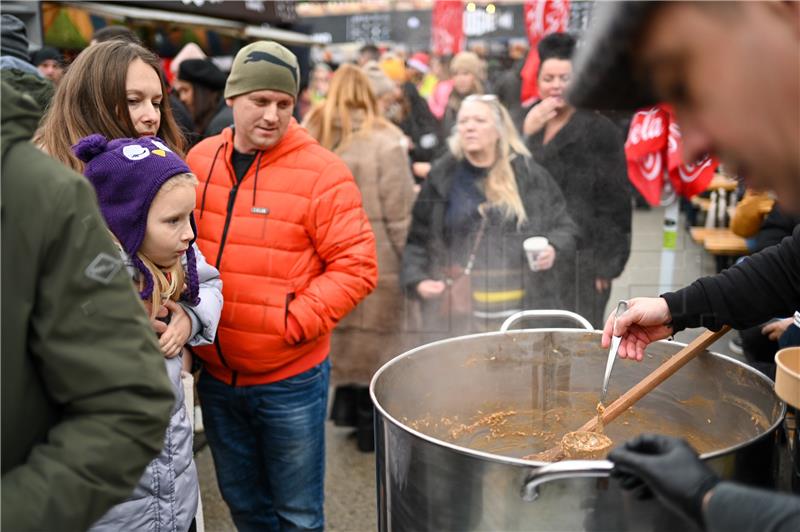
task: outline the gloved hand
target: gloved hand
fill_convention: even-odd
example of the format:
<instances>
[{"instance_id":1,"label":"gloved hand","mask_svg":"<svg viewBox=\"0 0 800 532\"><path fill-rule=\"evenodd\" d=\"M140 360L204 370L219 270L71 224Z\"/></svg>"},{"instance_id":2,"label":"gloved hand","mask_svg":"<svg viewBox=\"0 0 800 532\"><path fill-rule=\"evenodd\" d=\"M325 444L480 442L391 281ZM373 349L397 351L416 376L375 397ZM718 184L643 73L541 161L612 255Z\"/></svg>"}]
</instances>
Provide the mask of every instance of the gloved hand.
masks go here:
<instances>
[{"instance_id":1,"label":"gloved hand","mask_svg":"<svg viewBox=\"0 0 800 532\"><path fill-rule=\"evenodd\" d=\"M640 498L647 497L649 489L668 506L682 513L704 528L704 521L702 511L703 499L706 493L720 481L716 474L699 459L697 454L685 440L661 435L648 434L639 436L611 452L607 458L615 464L611 476L619 479L623 488L627 490L638 489Z\"/></svg>"}]
</instances>

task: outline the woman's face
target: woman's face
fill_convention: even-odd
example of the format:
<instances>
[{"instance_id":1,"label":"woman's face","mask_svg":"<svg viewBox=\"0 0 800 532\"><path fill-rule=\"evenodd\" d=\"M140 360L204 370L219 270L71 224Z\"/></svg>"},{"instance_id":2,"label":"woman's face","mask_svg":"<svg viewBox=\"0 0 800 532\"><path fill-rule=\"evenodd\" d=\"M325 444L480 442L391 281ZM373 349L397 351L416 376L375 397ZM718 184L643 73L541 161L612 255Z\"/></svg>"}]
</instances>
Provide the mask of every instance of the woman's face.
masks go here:
<instances>
[{"instance_id":1,"label":"woman's face","mask_svg":"<svg viewBox=\"0 0 800 532\"><path fill-rule=\"evenodd\" d=\"M499 138L491 107L486 103L479 101L464 101L461 106L458 114L457 131L462 149L466 154L488 154L492 155Z\"/></svg>"},{"instance_id":2,"label":"woman's face","mask_svg":"<svg viewBox=\"0 0 800 532\"><path fill-rule=\"evenodd\" d=\"M152 202L148 213L145 237L139 251L160 267L168 268L174 265L185 253L194 235L190 221L190 216L195 206L196 195L194 186L188 183L177 183L170 187L159 191Z\"/></svg>"},{"instance_id":3,"label":"woman's face","mask_svg":"<svg viewBox=\"0 0 800 532\"><path fill-rule=\"evenodd\" d=\"M538 87L541 98L554 97L563 100L567 85L571 78L572 70L572 65L571 61L552 58L544 61L541 66L538 78Z\"/></svg>"},{"instance_id":4,"label":"woman's face","mask_svg":"<svg viewBox=\"0 0 800 532\"><path fill-rule=\"evenodd\" d=\"M126 95L129 114L138 136L156 135L160 127L162 102L164 97L159 76L153 68L137 57L128 67L126 79Z\"/></svg>"},{"instance_id":5,"label":"woman's face","mask_svg":"<svg viewBox=\"0 0 800 532\"><path fill-rule=\"evenodd\" d=\"M466 71L461 70L453 73L453 86L458 94L466 96L472 93L475 85L476 80L474 74Z\"/></svg>"},{"instance_id":6,"label":"woman's face","mask_svg":"<svg viewBox=\"0 0 800 532\"><path fill-rule=\"evenodd\" d=\"M180 100L187 108L191 112L193 112L193 85L190 83L176 78L174 81L173 86L175 92Z\"/></svg>"}]
</instances>

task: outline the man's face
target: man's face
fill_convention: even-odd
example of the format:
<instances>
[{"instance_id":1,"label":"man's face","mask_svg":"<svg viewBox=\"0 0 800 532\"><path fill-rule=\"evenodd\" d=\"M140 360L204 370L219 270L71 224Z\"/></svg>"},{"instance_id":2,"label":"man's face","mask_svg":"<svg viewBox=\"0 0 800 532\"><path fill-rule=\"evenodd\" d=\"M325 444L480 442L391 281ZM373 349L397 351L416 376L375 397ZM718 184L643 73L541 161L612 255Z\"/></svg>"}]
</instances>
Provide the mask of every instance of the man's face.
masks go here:
<instances>
[{"instance_id":1,"label":"man's face","mask_svg":"<svg viewBox=\"0 0 800 532\"><path fill-rule=\"evenodd\" d=\"M64 71L63 67L56 60L50 59L46 59L36 67L42 75L55 83L58 83L63 75Z\"/></svg>"},{"instance_id":2,"label":"man's face","mask_svg":"<svg viewBox=\"0 0 800 532\"><path fill-rule=\"evenodd\" d=\"M234 136L234 147L241 153L251 153L258 150L266 150L276 145L281 139L285 133L292 117L295 102L292 96L283 92L268 90L260 90L237 96L226 101L233 111L235 131Z\"/></svg>"},{"instance_id":3,"label":"man's face","mask_svg":"<svg viewBox=\"0 0 800 532\"><path fill-rule=\"evenodd\" d=\"M774 190L787 208L800 211L800 38L800 19L797 2L761 2L698 6L694 3L675 2L659 7L645 31L638 58L640 63L650 75L660 99L674 106L683 137L685 161L695 161L708 151L720 156L726 165L745 179L747 184L755 188Z\"/></svg>"}]
</instances>

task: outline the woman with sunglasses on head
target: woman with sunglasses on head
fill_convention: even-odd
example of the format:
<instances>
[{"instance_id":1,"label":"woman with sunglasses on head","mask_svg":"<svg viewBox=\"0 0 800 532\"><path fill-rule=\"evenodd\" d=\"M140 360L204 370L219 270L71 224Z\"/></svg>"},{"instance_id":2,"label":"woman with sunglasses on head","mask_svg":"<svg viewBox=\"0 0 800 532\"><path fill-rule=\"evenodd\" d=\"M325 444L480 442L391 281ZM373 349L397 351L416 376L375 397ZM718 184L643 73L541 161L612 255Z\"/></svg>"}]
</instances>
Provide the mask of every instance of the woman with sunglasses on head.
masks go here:
<instances>
[{"instance_id":1,"label":"woman with sunglasses on head","mask_svg":"<svg viewBox=\"0 0 800 532\"><path fill-rule=\"evenodd\" d=\"M184 140L174 121L157 57L138 44L119 40L113 40L94 45L81 52L64 76L33 140L35 144L51 156L81 173L85 171L85 164L71 149L81 139L93 134L100 134L109 140L158 136L159 149L128 154L130 161L148 155L166 157L169 150L183 157ZM175 402L163 450L145 471L133 496L112 509L93 526L98 530L132 529L142 520L185 531L190 525L198 502L197 477L192 460L192 430L182 404ZM163 305L151 322L159 340L176 396L184 397L180 367L182 359L186 371L190 358L183 346L208 344L214 340L222 306L221 282L218 271L207 263L196 245L191 244L196 260L200 301L195 306L184 301Z\"/></svg>"},{"instance_id":2,"label":"woman with sunglasses on head","mask_svg":"<svg viewBox=\"0 0 800 532\"><path fill-rule=\"evenodd\" d=\"M527 145L536 161L546 168L563 192L569 213L579 227L576 255L572 261L562 261L557 268L565 308L576 312L587 318L595 327L601 327L605 316L605 307L609 299L612 280L621 274L630 254L631 232L631 190L628 181L622 134L610 120L596 112L576 109L568 104L564 97L572 70L572 55L575 45L575 39L564 32L547 35L538 45L541 63L537 80L541 101L530 110L525 119L523 131L527 138Z\"/></svg>"},{"instance_id":3,"label":"woman with sunglasses on head","mask_svg":"<svg viewBox=\"0 0 800 532\"><path fill-rule=\"evenodd\" d=\"M414 206L410 232L403 256L402 281L407 293L422 300L425 326L427 331L442 336L465 332L497 329L505 318L517 311L528 308L558 308L559 300L554 288L552 266L569 256L574 246L575 225L567 213L563 196L546 171L532 160L516 132L508 113L494 95L472 95L465 98L459 109L455 130L449 141L449 152L435 162ZM522 244L527 238L546 237L548 244L529 264Z\"/></svg>"}]
</instances>

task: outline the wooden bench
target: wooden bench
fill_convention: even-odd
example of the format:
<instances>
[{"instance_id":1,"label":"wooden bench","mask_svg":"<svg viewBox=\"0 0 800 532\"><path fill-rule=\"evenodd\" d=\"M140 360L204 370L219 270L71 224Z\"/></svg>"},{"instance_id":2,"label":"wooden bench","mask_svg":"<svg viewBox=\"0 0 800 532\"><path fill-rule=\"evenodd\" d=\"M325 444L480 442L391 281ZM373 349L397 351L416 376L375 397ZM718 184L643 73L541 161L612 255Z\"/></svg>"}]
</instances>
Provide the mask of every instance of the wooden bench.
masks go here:
<instances>
[{"instance_id":1,"label":"wooden bench","mask_svg":"<svg viewBox=\"0 0 800 532\"><path fill-rule=\"evenodd\" d=\"M697 244L704 245L706 238L710 236L732 234L728 228L707 228L699 226L695 227L690 227L690 233L691 237Z\"/></svg>"}]
</instances>

